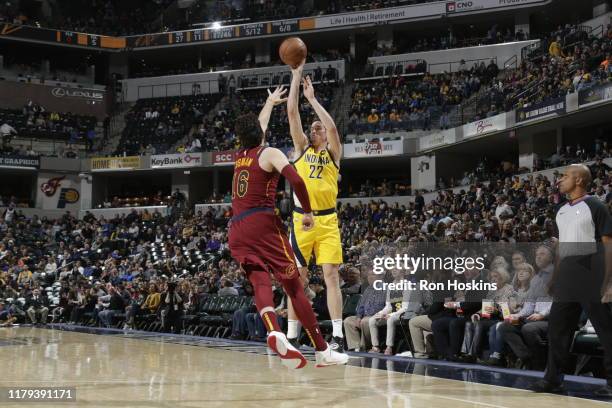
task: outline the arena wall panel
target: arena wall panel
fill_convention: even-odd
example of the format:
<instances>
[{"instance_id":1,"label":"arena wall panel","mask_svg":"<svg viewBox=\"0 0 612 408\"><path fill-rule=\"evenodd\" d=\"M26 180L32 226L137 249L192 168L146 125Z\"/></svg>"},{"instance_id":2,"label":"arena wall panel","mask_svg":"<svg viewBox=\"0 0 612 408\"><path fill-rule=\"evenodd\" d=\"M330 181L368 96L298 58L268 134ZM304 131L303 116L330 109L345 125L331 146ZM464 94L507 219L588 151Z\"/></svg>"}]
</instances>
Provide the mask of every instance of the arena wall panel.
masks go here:
<instances>
[{"instance_id":1,"label":"arena wall panel","mask_svg":"<svg viewBox=\"0 0 612 408\"><path fill-rule=\"evenodd\" d=\"M81 115L88 115L95 116L98 120L102 121L107 114L110 97L105 90L81 88L77 88L62 86L54 86L50 81L44 84L6 81L0 81L0 108L20 109L30 101L43 106L52 111L60 112L70 112Z\"/></svg>"}]
</instances>

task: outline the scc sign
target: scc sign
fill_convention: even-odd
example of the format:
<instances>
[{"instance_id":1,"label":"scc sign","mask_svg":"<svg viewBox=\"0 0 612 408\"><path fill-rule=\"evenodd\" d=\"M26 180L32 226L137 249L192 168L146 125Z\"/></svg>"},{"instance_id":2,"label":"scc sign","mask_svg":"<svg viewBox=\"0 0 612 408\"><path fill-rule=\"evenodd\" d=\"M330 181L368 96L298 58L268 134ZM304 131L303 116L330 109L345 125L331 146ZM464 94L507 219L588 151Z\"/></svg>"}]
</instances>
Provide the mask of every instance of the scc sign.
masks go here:
<instances>
[{"instance_id":1,"label":"scc sign","mask_svg":"<svg viewBox=\"0 0 612 408\"><path fill-rule=\"evenodd\" d=\"M65 88L55 87L57 88L53 88L51 92L54 97L61 98L67 97L72 98L80 98L100 100L104 99L104 93L100 92L91 91L83 90L73 90Z\"/></svg>"},{"instance_id":2,"label":"scc sign","mask_svg":"<svg viewBox=\"0 0 612 408\"><path fill-rule=\"evenodd\" d=\"M212 161L214 165L226 165L233 164L235 161L237 151L221 151L219 152L214 152L213 155Z\"/></svg>"}]
</instances>

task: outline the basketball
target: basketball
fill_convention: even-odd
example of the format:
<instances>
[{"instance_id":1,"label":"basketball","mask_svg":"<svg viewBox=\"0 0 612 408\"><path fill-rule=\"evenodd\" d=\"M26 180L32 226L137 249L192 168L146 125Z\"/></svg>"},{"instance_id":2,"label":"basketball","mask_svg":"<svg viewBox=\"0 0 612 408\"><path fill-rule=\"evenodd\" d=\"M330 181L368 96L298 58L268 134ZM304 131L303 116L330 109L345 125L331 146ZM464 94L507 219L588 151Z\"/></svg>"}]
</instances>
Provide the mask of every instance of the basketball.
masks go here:
<instances>
[{"instance_id":1,"label":"basketball","mask_svg":"<svg viewBox=\"0 0 612 408\"><path fill-rule=\"evenodd\" d=\"M306 58L307 52L307 48L304 42L300 38L296 37L291 37L284 40L281 44L279 48L279 55L281 59L285 64L295 68Z\"/></svg>"}]
</instances>

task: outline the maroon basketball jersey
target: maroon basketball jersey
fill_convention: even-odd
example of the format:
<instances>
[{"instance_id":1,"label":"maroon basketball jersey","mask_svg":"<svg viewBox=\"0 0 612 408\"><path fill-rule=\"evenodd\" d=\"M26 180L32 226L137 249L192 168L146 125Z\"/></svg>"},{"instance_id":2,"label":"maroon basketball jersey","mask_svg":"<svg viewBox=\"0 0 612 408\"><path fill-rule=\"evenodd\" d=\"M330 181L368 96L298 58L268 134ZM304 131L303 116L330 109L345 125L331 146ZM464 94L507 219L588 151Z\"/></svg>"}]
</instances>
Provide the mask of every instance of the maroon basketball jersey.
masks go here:
<instances>
[{"instance_id":1,"label":"maroon basketball jersey","mask_svg":"<svg viewBox=\"0 0 612 408\"><path fill-rule=\"evenodd\" d=\"M252 148L240 150L236 155L232 185L232 204L233 216L236 217L245 211L254 208L274 208L276 189L280 175L277 171L268 172L261 168L258 163L259 156L265 147Z\"/></svg>"}]
</instances>

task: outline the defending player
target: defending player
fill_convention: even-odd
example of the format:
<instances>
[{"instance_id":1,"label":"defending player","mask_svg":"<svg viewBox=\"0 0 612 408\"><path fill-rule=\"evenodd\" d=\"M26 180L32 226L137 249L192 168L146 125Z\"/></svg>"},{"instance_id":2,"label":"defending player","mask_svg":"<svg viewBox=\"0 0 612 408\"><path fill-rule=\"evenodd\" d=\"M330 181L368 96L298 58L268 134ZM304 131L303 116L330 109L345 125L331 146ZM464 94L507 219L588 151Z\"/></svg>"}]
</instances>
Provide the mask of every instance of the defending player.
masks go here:
<instances>
[{"instance_id":1,"label":"defending player","mask_svg":"<svg viewBox=\"0 0 612 408\"><path fill-rule=\"evenodd\" d=\"M314 222L305 184L280 149L264 147L266 130L273 107L285 101L282 88L277 88L268 98L258 118L251 113L236 118L235 130L243 148L237 153L232 184L232 205L233 213L229 233L229 244L232 255L240 264L254 288L256 305L268 332L267 345L278 354L286 365L292 368L301 368L307 363L302 354L290 344L279 326L274 310L273 295L269 273L273 273L291 299L296 312L316 350L316 367L344 364L348 361L348 356L334 351L323 339L313 311L305 295L295 262L295 257L281 221L274 211L277 184L281 174L289 181L303 204L304 212L299 229L310 230Z\"/></svg>"},{"instance_id":2,"label":"defending player","mask_svg":"<svg viewBox=\"0 0 612 408\"><path fill-rule=\"evenodd\" d=\"M339 164L342 153L342 146L338 132L333 119L317 100L309 76L303 79L304 95L320 119L313 122L310 128L310 139L304 134L299 111L299 88L302 77L304 62L297 68L292 70L292 79L287 108L291 134L294 145L295 154L293 163L297 172L305 182L308 189L309 198L316 221L313 229L306 231L299 228L305 214L302 198L294 196L296 207L293 214L293 226L291 234L291 241L302 276L307 276L308 263L314 252L317 265L321 264L327 289L327 304L333 327L331 346L336 350L342 352L344 348L342 325L342 297L339 285L339 267L343 260L341 242L336 209L338 188ZM289 312L288 337L296 346L299 332L298 323L290 305Z\"/></svg>"}]
</instances>

